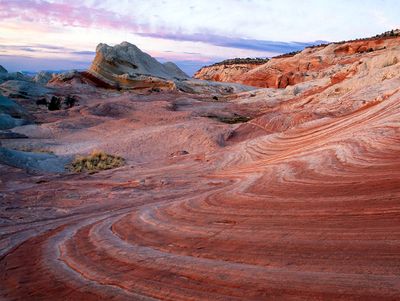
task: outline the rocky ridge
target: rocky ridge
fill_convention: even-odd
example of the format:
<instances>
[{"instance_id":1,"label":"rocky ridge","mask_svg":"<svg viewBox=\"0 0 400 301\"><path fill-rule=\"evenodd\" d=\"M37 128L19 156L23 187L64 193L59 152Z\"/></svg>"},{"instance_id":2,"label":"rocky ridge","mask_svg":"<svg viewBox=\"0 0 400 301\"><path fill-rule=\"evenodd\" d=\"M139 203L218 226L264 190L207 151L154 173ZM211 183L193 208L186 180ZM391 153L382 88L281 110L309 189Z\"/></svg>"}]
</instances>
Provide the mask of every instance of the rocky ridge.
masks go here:
<instances>
[{"instance_id":1,"label":"rocky ridge","mask_svg":"<svg viewBox=\"0 0 400 301\"><path fill-rule=\"evenodd\" d=\"M363 59L367 53L371 53L371 56L379 55L379 51L384 51L398 46L400 37L397 30L374 37L345 42L341 42L309 47L298 53L293 55L273 58L264 64L256 66L247 64L219 65L204 67L195 74L195 78L227 82L234 82L257 87L268 88L283 88L318 78L325 78L330 74L335 77L335 69L340 65L349 66Z\"/></svg>"}]
</instances>

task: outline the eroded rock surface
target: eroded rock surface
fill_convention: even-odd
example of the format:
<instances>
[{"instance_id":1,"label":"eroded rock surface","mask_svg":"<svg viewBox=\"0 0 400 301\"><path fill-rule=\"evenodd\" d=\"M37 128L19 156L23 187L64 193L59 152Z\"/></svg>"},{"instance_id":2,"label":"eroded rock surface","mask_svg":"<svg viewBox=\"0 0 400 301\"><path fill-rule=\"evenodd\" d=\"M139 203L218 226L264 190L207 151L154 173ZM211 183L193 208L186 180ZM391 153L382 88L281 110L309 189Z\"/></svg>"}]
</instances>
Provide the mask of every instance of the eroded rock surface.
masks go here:
<instances>
[{"instance_id":1,"label":"eroded rock surface","mask_svg":"<svg viewBox=\"0 0 400 301\"><path fill-rule=\"evenodd\" d=\"M310 47L299 53L293 56L285 57L273 58L263 65L240 64L222 65L204 67L195 74L195 78L209 80L228 82L234 82L257 87L268 88L282 88L304 82L310 81L319 78L326 78L331 77L333 81L338 79L342 76L348 76L351 71L351 66L358 63L362 64L364 58L379 56L383 52L388 54L390 49L397 49L399 43L400 37L394 36L384 38L380 37L357 41L325 45L317 47Z\"/></svg>"},{"instance_id":2,"label":"eroded rock surface","mask_svg":"<svg viewBox=\"0 0 400 301\"><path fill-rule=\"evenodd\" d=\"M172 66L171 64L164 65L160 63L155 59L146 53L142 52L139 48L134 45L126 42L111 47L106 44L99 44L96 49L96 56L89 70L89 73L109 84L123 88L164 88L170 90L175 87L173 79L184 79L188 77L176 65Z\"/></svg>"},{"instance_id":3,"label":"eroded rock surface","mask_svg":"<svg viewBox=\"0 0 400 301\"><path fill-rule=\"evenodd\" d=\"M400 55L398 38L381 42L387 49L333 56L332 67L316 67L311 79L283 89L268 88L214 97L209 93L199 95L177 91L148 93L67 86L58 88L57 93L80 94L80 106L52 112L38 110L34 112L37 124L14 128L13 132L30 137L25 139L4 139L2 147L16 151L40 149L62 156L72 156L100 149L127 159L123 167L94 174L32 174L8 165L0 164L0 230L0 299L125 300L397 300L400 295L400 121L400 64L394 59ZM217 116L245 116L249 120L234 124L222 123ZM333 53L337 46L308 50L310 59L322 51ZM307 58L301 54L298 66Z\"/></svg>"}]
</instances>

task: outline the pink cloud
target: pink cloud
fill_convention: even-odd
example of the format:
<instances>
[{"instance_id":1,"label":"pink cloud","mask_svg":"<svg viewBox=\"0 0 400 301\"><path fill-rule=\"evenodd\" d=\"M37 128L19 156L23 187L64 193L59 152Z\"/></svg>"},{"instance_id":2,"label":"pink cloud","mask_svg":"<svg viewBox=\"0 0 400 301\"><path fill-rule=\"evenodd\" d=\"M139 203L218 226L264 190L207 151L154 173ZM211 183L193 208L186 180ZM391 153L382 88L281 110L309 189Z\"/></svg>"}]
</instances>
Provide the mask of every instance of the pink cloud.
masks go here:
<instances>
[{"instance_id":1,"label":"pink cloud","mask_svg":"<svg viewBox=\"0 0 400 301\"><path fill-rule=\"evenodd\" d=\"M26 0L22 1L8 0L4 0L0 2L0 18L4 20L7 19L18 19L26 21L52 23L58 23L69 26L89 27L112 28L116 29L123 28L127 28L134 31L144 32L148 32L148 26L144 24L137 24L134 19L128 16L119 15L106 10L89 7L82 5L75 5L68 3L52 3L42 0Z\"/></svg>"},{"instance_id":2,"label":"pink cloud","mask_svg":"<svg viewBox=\"0 0 400 301\"><path fill-rule=\"evenodd\" d=\"M162 27L156 29L151 28L150 24L140 24L131 16L117 14L108 10L76 4L76 1L59 3L50 3L44 0L25 0L21 1L9 0L4 0L0 2L0 18L5 19L12 19L29 20L34 22L53 23L60 23L67 26L92 27L118 29L127 29L134 33L146 37L179 41L198 42L202 42L222 47L261 51L266 52L265 55L275 54L300 50L307 46L320 43L323 41L318 41L307 43L270 41L222 36L210 33L200 33L188 34L180 32L171 32Z\"/></svg>"}]
</instances>

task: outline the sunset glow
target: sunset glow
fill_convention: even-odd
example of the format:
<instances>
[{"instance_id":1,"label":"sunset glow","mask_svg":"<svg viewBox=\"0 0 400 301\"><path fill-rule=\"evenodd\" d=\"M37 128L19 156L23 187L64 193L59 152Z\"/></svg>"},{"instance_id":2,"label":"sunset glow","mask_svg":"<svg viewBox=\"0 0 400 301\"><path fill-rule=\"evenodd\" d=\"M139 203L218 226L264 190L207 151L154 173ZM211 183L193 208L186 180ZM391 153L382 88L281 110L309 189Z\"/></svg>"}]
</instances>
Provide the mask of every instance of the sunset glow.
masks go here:
<instances>
[{"instance_id":1,"label":"sunset glow","mask_svg":"<svg viewBox=\"0 0 400 301\"><path fill-rule=\"evenodd\" d=\"M13 71L22 69L32 71L57 68L67 69L74 68L86 68L93 57L96 46L100 41L112 45L125 41L129 41L162 61L171 60L176 62L190 73L202 65L228 58L239 57L266 57L301 49L308 45L318 43L322 40L334 41L353 38L363 35L373 35L399 26L397 14L400 10L400 4L395 1L361 1L352 1L344 12L341 8L343 1L302 1L303 5L294 11L291 7L291 1L229 1L223 0L211 1L120 1L100 1L0 0L0 7L0 64ZM226 14L231 8L234 13Z\"/></svg>"}]
</instances>

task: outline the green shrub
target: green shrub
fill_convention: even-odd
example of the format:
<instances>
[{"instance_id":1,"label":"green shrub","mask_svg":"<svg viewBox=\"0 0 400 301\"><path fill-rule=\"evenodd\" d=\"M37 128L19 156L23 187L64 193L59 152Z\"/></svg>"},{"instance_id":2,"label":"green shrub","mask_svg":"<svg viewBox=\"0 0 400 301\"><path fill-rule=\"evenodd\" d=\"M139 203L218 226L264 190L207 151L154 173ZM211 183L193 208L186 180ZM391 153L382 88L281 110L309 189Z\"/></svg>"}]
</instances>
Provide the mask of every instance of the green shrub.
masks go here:
<instances>
[{"instance_id":1,"label":"green shrub","mask_svg":"<svg viewBox=\"0 0 400 301\"><path fill-rule=\"evenodd\" d=\"M92 173L104 170L116 168L121 166L124 164L125 160L121 157L108 154L102 151L93 151L90 155L86 156L79 156L75 158L69 167L70 170L74 172L87 172Z\"/></svg>"}]
</instances>

